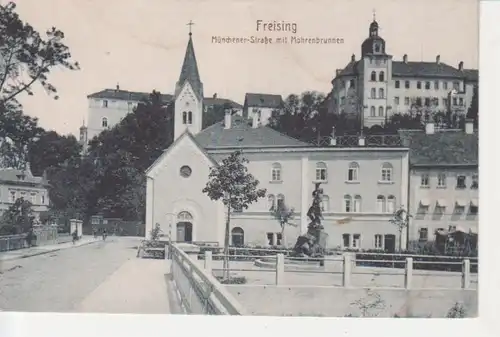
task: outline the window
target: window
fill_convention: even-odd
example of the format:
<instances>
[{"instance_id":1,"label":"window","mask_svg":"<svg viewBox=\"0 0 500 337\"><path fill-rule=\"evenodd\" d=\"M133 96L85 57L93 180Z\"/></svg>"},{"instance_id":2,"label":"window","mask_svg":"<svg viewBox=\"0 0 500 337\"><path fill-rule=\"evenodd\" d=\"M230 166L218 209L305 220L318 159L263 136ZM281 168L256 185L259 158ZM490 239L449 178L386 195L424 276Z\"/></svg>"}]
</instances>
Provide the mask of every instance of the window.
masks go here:
<instances>
[{"instance_id":1,"label":"window","mask_svg":"<svg viewBox=\"0 0 500 337\"><path fill-rule=\"evenodd\" d=\"M329 208L329 197L325 195L322 197L321 208L322 212L328 212Z\"/></svg>"},{"instance_id":2,"label":"window","mask_svg":"<svg viewBox=\"0 0 500 337\"><path fill-rule=\"evenodd\" d=\"M395 105L399 105L400 101L399 97L394 97L394 101Z\"/></svg>"},{"instance_id":3,"label":"window","mask_svg":"<svg viewBox=\"0 0 500 337\"><path fill-rule=\"evenodd\" d=\"M377 89L373 88L371 90L371 98L374 98L372 99L376 98L376 90Z\"/></svg>"},{"instance_id":4,"label":"window","mask_svg":"<svg viewBox=\"0 0 500 337\"><path fill-rule=\"evenodd\" d=\"M437 97L433 97L432 102L432 103L434 106L438 106L439 104L439 99Z\"/></svg>"},{"instance_id":5,"label":"window","mask_svg":"<svg viewBox=\"0 0 500 337\"><path fill-rule=\"evenodd\" d=\"M407 107L410 103L410 101L409 97L405 97L404 102L404 103Z\"/></svg>"},{"instance_id":6,"label":"window","mask_svg":"<svg viewBox=\"0 0 500 337\"><path fill-rule=\"evenodd\" d=\"M277 163L273 163L272 166L272 175L271 180L275 182L279 182L282 180L281 173L281 164Z\"/></svg>"},{"instance_id":7,"label":"window","mask_svg":"<svg viewBox=\"0 0 500 337\"><path fill-rule=\"evenodd\" d=\"M376 110L374 106L371 106L370 111L370 115L371 117L375 117L376 115Z\"/></svg>"},{"instance_id":8,"label":"window","mask_svg":"<svg viewBox=\"0 0 500 337\"><path fill-rule=\"evenodd\" d=\"M446 174L442 173L439 173L438 176L438 182L437 186L442 188L445 187L446 187Z\"/></svg>"},{"instance_id":9,"label":"window","mask_svg":"<svg viewBox=\"0 0 500 337\"><path fill-rule=\"evenodd\" d=\"M453 89L457 91L461 90L460 89L460 83L456 81L454 82L453 83Z\"/></svg>"},{"instance_id":10,"label":"window","mask_svg":"<svg viewBox=\"0 0 500 337\"><path fill-rule=\"evenodd\" d=\"M108 127L108 119L105 117L102 118L102 123L101 123L104 128Z\"/></svg>"},{"instance_id":11,"label":"window","mask_svg":"<svg viewBox=\"0 0 500 337\"><path fill-rule=\"evenodd\" d=\"M429 187L429 174L422 174L421 177L421 187Z\"/></svg>"},{"instance_id":12,"label":"window","mask_svg":"<svg viewBox=\"0 0 500 337\"><path fill-rule=\"evenodd\" d=\"M446 106L444 107L448 106L448 99L446 98L442 98L443 106Z\"/></svg>"},{"instance_id":13,"label":"window","mask_svg":"<svg viewBox=\"0 0 500 337\"><path fill-rule=\"evenodd\" d=\"M275 196L271 194L269 194L268 197L268 209L270 210L274 210L275 206Z\"/></svg>"},{"instance_id":14,"label":"window","mask_svg":"<svg viewBox=\"0 0 500 337\"><path fill-rule=\"evenodd\" d=\"M464 214L465 210L465 206L462 204L456 203L453 212L455 216L460 216Z\"/></svg>"},{"instance_id":15,"label":"window","mask_svg":"<svg viewBox=\"0 0 500 337\"><path fill-rule=\"evenodd\" d=\"M478 205L475 205L471 204L470 207L469 211L470 215L477 215L478 213Z\"/></svg>"},{"instance_id":16,"label":"window","mask_svg":"<svg viewBox=\"0 0 500 337\"><path fill-rule=\"evenodd\" d=\"M353 79L351 79L349 83L350 83L350 88L353 88L354 90L355 86L355 80Z\"/></svg>"},{"instance_id":17,"label":"window","mask_svg":"<svg viewBox=\"0 0 500 337\"><path fill-rule=\"evenodd\" d=\"M316 181L318 181L325 182L327 179L327 168L325 163L321 162L320 162L316 164Z\"/></svg>"},{"instance_id":18,"label":"window","mask_svg":"<svg viewBox=\"0 0 500 337\"><path fill-rule=\"evenodd\" d=\"M187 124L187 113L185 110L183 113L183 124Z\"/></svg>"},{"instance_id":19,"label":"window","mask_svg":"<svg viewBox=\"0 0 500 337\"><path fill-rule=\"evenodd\" d=\"M361 204L362 200L360 195L357 195L354 197L353 212L361 212Z\"/></svg>"},{"instance_id":20,"label":"window","mask_svg":"<svg viewBox=\"0 0 500 337\"><path fill-rule=\"evenodd\" d=\"M192 221L193 219L192 214L186 211L183 211L179 213L177 217L177 220L181 222L185 222Z\"/></svg>"},{"instance_id":21,"label":"window","mask_svg":"<svg viewBox=\"0 0 500 337\"><path fill-rule=\"evenodd\" d=\"M385 97L384 93L384 89L383 88L379 88L379 98L383 98Z\"/></svg>"},{"instance_id":22,"label":"window","mask_svg":"<svg viewBox=\"0 0 500 337\"><path fill-rule=\"evenodd\" d=\"M232 245L238 247L240 247L244 245L244 233L243 229L239 227L236 227L232 229L231 233L232 241Z\"/></svg>"},{"instance_id":23,"label":"window","mask_svg":"<svg viewBox=\"0 0 500 337\"><path fill-rule=\"evenodd\" d=\"M381 172L381 181L387 182L391 182L392 180L392 165L389 163L385 163L382 165Z\"/></svg>"},{"instance_id":24,"label":"window","mask_svg":"<svg viewBox=\"0 0 500 337\"><path fill-rule=\"evenodd\" d=\"M415 105L420 107L421 105L422 107L422 98L418 97L415 99Z\"/></svg>"},{"instance_id":25,"label":"window","mask_svg":"<svg viewBox=\"0 0 500 337\"><path fill-rule=\"evenodd\" d=\"M379 74L379 80L380 82L384 82L385 80L385 75L383 71L382 70Z\"/></svg>"},{"instance_id":26,"label":"window","mask_svg":"<svg viewBox=\"0 0 500 337\"><path fill-rule=\"evenodd\" d=\"M453 97L453 105L456 106L458 102L457 103L457 98L455 97Z\"/></svg>"},{"instance_id":27,"label":"window","mask_svg":"<svg viewBox=\"0 0 500 337\"><path fill-rule=\"evenodd\" d=\"M421 81L417 81L417 89L421 89L422 87Z\"/></svg>"},{"instance_id":28,"label":"window","mask_svg":"<svg viewBox=\"0 0 500 337\"><path fill-rule=\"evenodd\" d=\"M472 178L471 189L478 189L478 176L479 175L475 174L471 176L473 177Z\"/></svg>"},{"instance_id":29,"label":"window","mask_svg":"<svg viewBox=\"0 0 500 337\"><path fill-rule=\"evenodd\" d=\"M376 73L377 72L373 71L371 73L371 81L376 81Z\"/></svg>"},{"instance_id":30,"label":"window","mask_svg":"<svg viewBox=\"0 0 500 337\"><path fill-rule=\"evenodd\" d=\"M410 81L405 81L405 88L408 89L410 88Z\"/></svg>"},{"instance_id":31,"label":"window","mask_svg":"<svg viewBox=\"0 0 500 337\"><path fill-rule=\"evenodd\" d=\"M340 104L343 105L345 104L345 96L342 96L340 99Z\"/></svg>"},{"instance_id":32,"label":"window","mask_svg":"<svg viewBox=\"0 0 500 337\"><path fill-rule=\"evenodd\" d=\"M344 198L344 211L348 213L352 212L352 199L350 195L345 195Z\"/></svg>"},{"instance_id":33,"label":"window","mask_svg":"<svg viewBox=\"0 0 500 337\"><path fill-rule=\"evenodd\" d=\"M378 116L380 117L384 117L384 108L381 106L379 106L378 111Z\"/></svg>"},{"instance_id":34,"label":"window","mask_svg":"<svg viewBox=\"0 0 500 337\"><path fill-rule=\"evenodd\" d=\"M428 241L428 228L420 228L419 231L419 241Z\"/></svg>"},{"instance_id":35,"label":"window","mask_svg":"<svg viewBox=\"0 0 500 337\"><path fill-rule=\"evenodd\" d=\"M274 233L267 233L267 235L268 245L273 246L274 244Z\"/></svg>"},{"instance_id":36,"label":"window","mask_svg":"<svg viewBox=\"0 0 500 337\"><path fill-rule=\"evenodd\" d=\"M358 181L358 179L359 165L355 162L353 162L349 164L348 173L348 181Z\"/></svg>"},{"instance_id":37,"label":"window","mask_svg":"<svg viewBox=\"0 0 500 337\"><path fill-rule=\"evenodd\" d=\"M10 200L13 204L16 200L16 192L14 191L10 191Z\"/></svg>"},{"instance_id":38,"label":"window","mask_svg":"<svg viewBox=\"0 0 500 337\"><path fill-rule=\"evenodd\" d=\"M380 52L380 45L379 44L375 44L374 48L376 53Z\"/></svg>"},{"instance_id":39,"label":"window","mask_svg":"<svg viewBox=\"0 0 500 337\"><path fill-rule=\"evenodd\" d=\"M395 82L395 88L400 88L400 82L401 81L397 80Z\"/></svg>"},{"instance_id":40,"label":"window","mask_svg":"<svg viewBox=\"0 0 500 337\"><path fill-rule=\"evenodd\" d=\"M192 124L192 111L188 111L188 124Z\"/></svg>"},{"instance_id":41,"label":"window","mask_svg":"<svg viewBox=\"0 0 500 337\"><path fill-rule=\"evenodd\" d=\"M24 201L26 196L26 191L25 193L24 191L20 193L22 199L23 197Z\"/></svg>"},{"instance_id":42,"label":"window","mask_svg":"<svg viewBox=\"0 0 500 337\"><path fill-rule=\"evenodd\" d=\"M343 241L343 248L350 248L350 234L344 234L342 235Z\"/></svg>"},{"instance_id":43,"label":"window","mask_svg":"<svg viewBox=\"0 0 500 337\"><path fill-rule=\"evenodd\" d=\"M184 178L189 178L192 173L192 171L190 167L186 165L185 165L180 168L180 175Z\"/></svg>"},{"instance_id":44,"label":"window","mask_svg":"<svg viewBox=\"0 0 500 337\"><path fill-rule=\"evenodd\" d=\"M426 107L430 106L430 102L431 102L430 98L426 97L424 102L425 106L428 106Z\"/></svg>"},{"instance_id":45,"label":"window","mask_svg":"<svg viewBox=\"0 0 500 337\"><path fill-rule=\"evenodd\" d=\"M457 178L457 183L456 188L461 189L462 189L466 187L466 177L463 175L458 175Z\"/></svg>"},{"instance_id":46,"label":"window","mask_svg":"<svg viewBox=\"0 0 500 337\"><path fill-rule=\"evenodd\" d=\"M448 90L448 82L444 81L446 82L443 82L443 88L444 90Z\"/></svg>"},{"instance_id":47,"label":"window","mask_svg":"<svg viewBox=\"0 0 500 337\"><path fill-rule=\"evenodd\" d=\"M437 90L439 89L439 81L434 81L434 89Z\"/></svg>"},{"instance_id":48,"label":"window","mask_svg":"<svg viewBox=\"0 0 500 337\"><path fill-rule=\"evenodd\" d=\"M109 107L108 106L108 101L107 100L103 100L102 102L102 106L105 108Z\"/></svg>"},{"instance_id":49,"label":"window","mask_svg":"<svg viewBox=\"0 0 500 337\"><path fill-rule=\"evenodd\" d=\"M94 217L92 219L92 224L94 225L98 225L99 223L99 219Z\"/></svg>"},{"instance_id":50,"label":"window","mask_svg":"<svg viewBox=\"0 0 500 337\"><path fill-rule=\"evenodd\" d=\"M375 249L381 249L382 247L382 238L383 236L381 234L377 234L374 236L375 240L374 245Z\"/></svg>"},{"instance_id":51,"label":"window","mask_svg":"<svg viewBox=\"0 0 500 337\"><path fill-rule=\"evenodd\" d=\"M278 194L276 199L277 201L277 206L278 208L282 208L284 207L285 199L283 194Z\"/></svg>"},{"instance_id":52,"label":"window","mask_svg":"<svg viewBox=\"0 0 500 337\"><path fill-rule=\"evenodd\" d=\"M282 234L280 233L276 233L276 245L280 246L281 244L282 246Z\"/></svg>"},{"instance_id":53,"label":"window","mask_svg":"<svg viewBox=\"0 0 500 337\"><path fill-rule=\"evenodd\" d=\"M381 195L380 195L378 196L377 197L377 211L380 213L385 213L385 197Z\"/></svg>"},{"instance_id":54,"label":"window","mask_svg":"<svg viewBox=\"0 0 500 337\"><path fill-rule=\"evenodd\" d=\"M464 102L463 97L462 99L460 96L459 101L459 105L461 106L465 104L463 104Z\"/></svg>"},{"instance_id":55,"label":"window","mask_svg":"<svg viewBox=\"0 0 500 337\"><path fill-rule=\"evenodd\" d=\"M426 81L425 84L425 89L429 90L431 86L431 83L428 81Z\"/></svg>"},{"instance_id":56,"label":"window","mask_svg":"<svg viewBox=\"0 0 500 337\"><path fill-rule=\"evenodd\" d=\"M353 239L352 248L359 248L360 246L361 235L359 234L353 234Z\"/></svg>"},{"instance_id":57,"label":"window","mask_svg":"<svg viewBox=\"0 0 500 337\"><path fill-rule=\"evenodd\" d=\"M42 205L45 204L45 194L42 194L41 197L41 203Z\"/></svg>"},{"instance_id":58,"label":"window","mask_svg":"<svg viewBox=\"0 0 500 337\"><path fill-rule=\"evenodd\" d=\"M31 193L31 200L30 200L32 204L34 204L35 206L36 202L36 193Z\"/></svg>"},{"instance_id":59,"label":"window","mask_svg":"<svg viewBox=\"0 0 500 337\"><path fill-rule=\"evenodd\" d=\"M396 200L394 196L390 195L387 199L387 210L386 208L387 213L393 213L395 212L396 204Z\"/></svg>"}]
</instances>

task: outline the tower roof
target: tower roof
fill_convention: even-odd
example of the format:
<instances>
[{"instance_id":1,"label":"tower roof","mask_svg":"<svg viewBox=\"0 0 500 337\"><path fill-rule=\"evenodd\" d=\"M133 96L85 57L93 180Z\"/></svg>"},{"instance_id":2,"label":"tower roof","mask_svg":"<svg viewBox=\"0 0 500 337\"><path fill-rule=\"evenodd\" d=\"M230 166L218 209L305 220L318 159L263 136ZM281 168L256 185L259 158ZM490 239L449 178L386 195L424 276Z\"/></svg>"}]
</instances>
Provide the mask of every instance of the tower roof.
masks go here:
<instances>
[{"instance_id":1,"label":"tower roof","mask_svg":"<svg viewBox=\"0 0 500 337\"><path fill-rule=\"evenodd\" d=\"M189 39L180 75L179 79L177 83L176 91L176 95L177 95L186 81L190 83L191 86L200 99L204 98L203 97L203 89L199 74L192 38L192 34L190 31L189 35Z\"/></svg>"}]
</instances>

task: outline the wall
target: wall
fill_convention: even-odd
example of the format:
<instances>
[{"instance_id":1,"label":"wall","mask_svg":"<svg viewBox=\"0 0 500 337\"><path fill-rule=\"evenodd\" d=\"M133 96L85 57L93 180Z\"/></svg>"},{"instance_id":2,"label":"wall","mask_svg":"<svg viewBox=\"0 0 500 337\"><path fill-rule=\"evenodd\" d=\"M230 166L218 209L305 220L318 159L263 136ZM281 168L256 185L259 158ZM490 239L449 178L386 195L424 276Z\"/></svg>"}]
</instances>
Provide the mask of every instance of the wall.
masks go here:
<instances>
[{"instance_id":1,"label":"wall","mask_svg":"<svg viewBox=\"0 0 500 337\"><path fill-rule=\"evenodd\" d=\"M463 303L467 312L467 317L477 317L478 303L477 291L473 290L449 289L419 289L411 290L392 288L357 288L298 286L268 286L246 285L226 285L227 289L247 310L251 315L278 316L317 316L342 317L348 314L355 316L361 316L360 306L352 303L359 300L367 304L376 302L378 294L383 302L382 308L369 310L366 316L371 315L381 317L392 317L396 314L405 317L426 317L445 318L448 311L456 302Z\"/></svg>"},{"instance_id":2,"label":"wall","mask_svg":"<svg viewBox=\"0 0 500 337\"><path fill-rule=\"evenodd\" d=\"M11 198L11 191L16 191L16 199L22 196L33 204L32 209L34 212L34 214L37 218L41 212L47 211L50 203L49 198L48 190L44 187L15 184L7 184L3 183L5 184L0 184L0 215L4 211L8 209L13 203L10 198ZM42 194L45 197L42 204ZM33 199L31 198L33 193L35 194ZM24 191L25 195L20 194Z\"/></svg>"},{"instance_id":3,"label":"wall","mask_svg":"<svg viewBox=\"0 0 500 337\"><path fill-rule=\"evenodd\" d=\"M139 102L135 101L114 100L108 99L101 99L89 98L88 101L88 141L90 141L101 132L107 128L102 127L102 118L106 117L108 121L108 129L119 123L128 113L132 112ZM108 106L104 108L103 101L108 101Z\"/></svg>"},{"instance_id":4,"label":"wall","mask_svg":"<svg viewBox=\"0 0 500 337\"><path fill-rule=\"evenodd\" d=\"M200 131L202 127L202 102L200 102L194 93L192 88L189 82L185 82L185 83L175 102L174 133L174 139L176 139L182 135L187 128L194 135ZM192 124L183 124L183 112L188 112L191 111L192 115Z\"/></svg>"}]
</instances>

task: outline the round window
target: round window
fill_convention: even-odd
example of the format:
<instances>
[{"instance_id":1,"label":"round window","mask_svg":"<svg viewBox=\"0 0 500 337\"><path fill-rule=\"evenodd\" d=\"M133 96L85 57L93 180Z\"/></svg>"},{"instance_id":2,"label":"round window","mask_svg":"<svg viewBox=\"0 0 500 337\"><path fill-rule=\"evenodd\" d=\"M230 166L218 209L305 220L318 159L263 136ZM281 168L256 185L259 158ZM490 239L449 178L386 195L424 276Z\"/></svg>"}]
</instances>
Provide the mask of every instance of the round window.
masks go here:
<instances>
[{"instance_id":1,"label":"round window","mask_svg":"<svg viewBox=\"0 0 500 337\"><path fill-rule=\"evenodd\" d=\"M189 177L191 175L192 171L190 167L188 166L182 166L180 170L180 175L185 178Z\"/></svg>"}]
</instances>

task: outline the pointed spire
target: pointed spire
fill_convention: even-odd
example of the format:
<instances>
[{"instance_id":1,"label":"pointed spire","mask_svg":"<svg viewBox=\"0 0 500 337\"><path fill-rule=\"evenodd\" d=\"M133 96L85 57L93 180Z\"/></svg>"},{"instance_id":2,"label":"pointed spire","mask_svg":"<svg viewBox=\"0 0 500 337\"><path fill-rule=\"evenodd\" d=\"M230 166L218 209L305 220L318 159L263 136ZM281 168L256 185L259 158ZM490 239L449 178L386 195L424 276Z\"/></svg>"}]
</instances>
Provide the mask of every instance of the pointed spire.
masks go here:
<instances>
[{"instance_id":1,"label":"pointed spire","mask_svg":"<svg viewBox=\"0 0 500 337\"><path fill-rule=\"evenodd\" d=\"M188 24L190 28L189 37L188 43L179 79L176 86L176 95L179 93L186 81L188 81L197 95L198 95L201 100L203 97L203 86L200 79L198 68L193 45L191 27L194 24L190 21Z\"/></svg>"}]
</instances>

